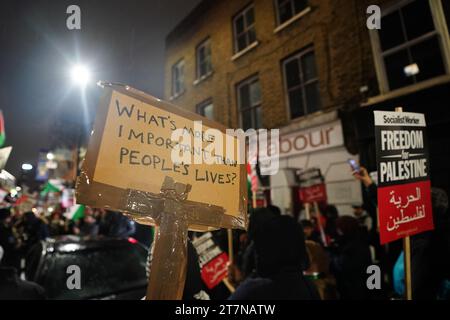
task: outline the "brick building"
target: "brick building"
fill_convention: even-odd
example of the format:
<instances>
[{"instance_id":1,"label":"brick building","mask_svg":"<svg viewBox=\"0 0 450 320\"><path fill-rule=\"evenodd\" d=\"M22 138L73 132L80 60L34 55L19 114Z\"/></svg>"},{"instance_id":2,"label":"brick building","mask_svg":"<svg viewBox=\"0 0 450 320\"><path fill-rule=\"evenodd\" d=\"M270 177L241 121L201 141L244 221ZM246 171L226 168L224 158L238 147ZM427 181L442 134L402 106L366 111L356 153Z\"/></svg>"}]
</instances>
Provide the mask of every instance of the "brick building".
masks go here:
<instances>
[{"instance_id":1,"label":"brick building","mask_svg":"<svg viewBox=\"0 0 450 320\"><path fill-rule=\"evenodd\" d=\"M362 202L360 185L353 181L346 162L349 157L357 159L360 152L364 164L374 170L372 108L391 109L412 94L447 83L449 68L448 32L444 12L448 12L448 1L434 0L394 1L342 0L234 0L221 1L203 0L190 14L173 29L166 39L165 98L178 105L213 119L233 128L280 128L281 168L279 174L270 177L271 199L285 211L296 213L299 209L293 169L320 168L325 178L329 202L337 205L342 213L349 213L351 203ZM414 45L423 43L424 39L438 44L440 50L432 50L431 59L422 53L422 62L428 64L441 53L442 66L435 66L431 71L420 65L424 72L403 77L397 74L407 65L414 71ZM367 8L371 4L381 5L385 29L369 31L366 26ZM423 28L411 26L412 20L425 22ZM391 30L403 31L399 36ZM390 47L383 52L385 44ZM426 46L421 52L429 50Z\"/></svg>"}]
</instances>

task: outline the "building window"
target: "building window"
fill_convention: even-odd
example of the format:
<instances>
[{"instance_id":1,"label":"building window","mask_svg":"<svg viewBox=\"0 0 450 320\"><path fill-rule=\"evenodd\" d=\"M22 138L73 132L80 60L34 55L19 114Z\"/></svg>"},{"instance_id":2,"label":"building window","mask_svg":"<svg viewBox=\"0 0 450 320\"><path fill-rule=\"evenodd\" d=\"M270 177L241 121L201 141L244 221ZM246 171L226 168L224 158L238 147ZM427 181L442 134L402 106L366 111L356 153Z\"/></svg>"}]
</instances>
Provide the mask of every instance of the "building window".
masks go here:
<instances>
[{"instance_id":1,"label":"building window","mask_svg":"<svg viewBox=\"0 0 450 320\"><path fill-rule=\"evenodd\" d=\"M182 59L172 66L172 96L175 97L183 93L184 91L184 60Z\"/></svg>"},{"instance_id":2,"label":"building window","mask_svg":"<svg viewBox=\"0 0 450 320\"><path fill-rule=\"evenodd\" d=\"M199 79L206 76L211 73L212 69L211 58L210 39L206 39L206 40L199 44L196 49L196 59L197 79Z\"/></svg>"},{"instance_id":3,"label":"building window","mask_svg":"<svg viewBox=\"0 0 450 320\"><path fill-rule=\"evenodd\" d=\"M196 109L198 114L199 114L211 120L214 120L214 111L212 99L208 99L208 100L202 102L197 105Z\"/></svg>"},{"instance_id":4,"label":"building window","mask_svg":"<svg viewBox=\"0 0 450 320\"><path fill-rule=\"evenodd\" d=\"M442 0L442 4L444 12L446 22L447 26L447 30L450 37L450 1L446 0Z\"/></svg>"},{"instance_id":5,"label":"building window","mask_svg":"<svg viewBox=\"0 0 450 320\"><path fill-rule=\"evenodd\" d=\"M261 93L259 81L257 76L255 76L242 82L238 84L237 88L237 92L238 104L240 114L241 126L244 130L251 128L258 129L262 127L261 100Z\"/></svg>"},{"instance_id":6,"label":"building window","mask_svg":"<svg viewBox=\"0 0 450 320\"><path fill-rule=\"evenodd\" d=\"M284 60L283 63L284 78L286 91L287 100L289 107L290 118L293 119L319 110L321 107L319 91L319 86L314 53L313 49L308 49L299 53Z\"/></svg>"},{"instance_id":7,"label":"building window","mask_svg":"<svg viewBox=\"0 0 450 320\"><path fill-rule=\"evenodd\" d=\"M375 50L380 66L384 66L384 72L379 73L380 85L381 91L387 91L397 89L439 76L446 73L444 61L444 57L441 50L441 42L438 29L436 29L431 8L428 0L407 1L403 6L394 8L390 10L386 10L381 21L382 28L378 32L378 46L379 50Z\"/></svg>"},{"instance_id":8,"label":"building window","mask_svg":"<svg viewBox=\"0 0 450 320\"><path fill-rule=\"evenodd\" d=\"M275 0L276 4L276 8L278 20L278 24L280 25L294 17L298 14L300 13L308 7L308 0Z\"/></svg>"},{"instance_id":9,"label":"building window","mask_svg":"<svg viewBox=\"0 0 450 320\"><path fill-rule=\"evenodd\" d=\"M254 9L252 4L246 8L236 15L233 20L234 32L235 52L239 52L243 50L256 41L256 36L254 22L255 22L254 15Z\"/></svg>"}]
</instances>

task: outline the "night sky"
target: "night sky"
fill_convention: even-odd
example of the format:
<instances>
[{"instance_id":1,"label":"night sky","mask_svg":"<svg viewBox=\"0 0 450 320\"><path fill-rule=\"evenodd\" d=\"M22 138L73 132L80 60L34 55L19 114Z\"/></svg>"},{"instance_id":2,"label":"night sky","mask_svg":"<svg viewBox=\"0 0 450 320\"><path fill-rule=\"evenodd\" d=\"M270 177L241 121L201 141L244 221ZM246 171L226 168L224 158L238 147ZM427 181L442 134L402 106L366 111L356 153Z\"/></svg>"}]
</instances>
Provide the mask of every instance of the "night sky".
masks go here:
<instances>
[{"instance_id":1,"label":"night sky","mask_svg":"<svg viewBox=\"0 0 450 320\"><path fill-rule=\"evenodd\" d=\"M93 122L94 112L101 90L95 84L95 80L106 80L125 83L158 97L163 97L164 61L164 40L169 31L201 1L197 0L87 0L83 1L49 0L3 0L0 12L0 108L4 112L6 132L6 146L14 146L6 167L8 171L15 175L19 172L21 164L27 162L36 165L39 149L50 148L55 121L62 118L84 127L88 131ZM70 67L78 62L85 64L91 69L93 81L86 89L85 98L87 108L83 107L81 89L74 86L70 78ZM73 3L81 7L81 30L68 30L66 26L66 8Z\"/></svg>"}]
</instances>

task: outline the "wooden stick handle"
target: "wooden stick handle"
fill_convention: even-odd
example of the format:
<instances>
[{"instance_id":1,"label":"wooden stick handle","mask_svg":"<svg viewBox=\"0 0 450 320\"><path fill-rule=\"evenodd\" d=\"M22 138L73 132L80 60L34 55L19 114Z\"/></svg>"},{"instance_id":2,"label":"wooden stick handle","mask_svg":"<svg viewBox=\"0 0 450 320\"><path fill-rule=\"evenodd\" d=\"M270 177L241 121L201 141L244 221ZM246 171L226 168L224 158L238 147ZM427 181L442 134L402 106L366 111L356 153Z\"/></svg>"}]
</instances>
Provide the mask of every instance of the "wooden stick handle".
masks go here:
<instances>
[{"instance_id":1,"label":"wooden stick handle","mask_svg":"<svg viewBox=\"0 0 450 320\"><path fill-rule=\"evenodd\" d=\"M403 239L404 256L405 278L405 287L406 299L408 300L412 300L412 288L411 267L411 252L410 237L408 236L404 238Z\"/></svg>"},{"instance_id":2,"label":"wooden stick handle","mask_svg":"<svg viewBox=\"0 0 450 320\"><path fill-rule=\"evenodd\" d=\"M231 265L234 261L233 241L233 236L232 229L227 229L228 243L228 251L229 261Z\"/></svg>"},{"instance_id":3,"label":"wooden stick handle","mask_svg":"<svg viewBox=\"0 0 450 320\"><path fill-rule=\"evenodd\" d=\"M233 293L235 292L235 288L230 282L228 279L229 278L224 278L222 281L230 292Z\"/></svg>"},{"instance_id":4,"label":"wooden stick handle","mask_svg":"<svg viewBox=\"0 0 450 320\"><path fill-rule=\"evenodd\" d=\"M310 204L309 203L305 203L304 205L305 209L305 216L306 220L311 220L310 208Z\"/></svg>"},{"instance_id":5,"label":"wooden stick handle","mask_svg":"<svg viewBox=\"0 0 450 320\"><path fill-rule=\"evenodd\" d=\"M154 239L155 243L151 266L146 298L148 300L182 300L186 276L188 231L187 220L173 212L166 212L161 215L160 224L156 231Z\"/></svg>"}]
</instances>

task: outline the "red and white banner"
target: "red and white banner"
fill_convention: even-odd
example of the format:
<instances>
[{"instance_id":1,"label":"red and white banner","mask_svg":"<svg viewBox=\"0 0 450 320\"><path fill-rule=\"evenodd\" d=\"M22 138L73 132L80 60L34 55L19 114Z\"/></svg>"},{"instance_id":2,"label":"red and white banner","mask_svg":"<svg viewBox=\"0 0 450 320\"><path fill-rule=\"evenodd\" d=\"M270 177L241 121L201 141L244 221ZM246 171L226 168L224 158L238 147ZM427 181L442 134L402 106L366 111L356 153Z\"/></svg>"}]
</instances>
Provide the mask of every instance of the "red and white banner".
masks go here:
<instances>
[{"instance_id":1,"label":"red and white banner","mask_svg":"<svg viewBox=\"0 0 450 320\"><path fill-rule=\"evenodd\" d=\"M430 196L431 189L429 180L393 186L382 187L378 189L378 194L380 231L381 243L384 244L404 237L409 236L429 230L433 230L433 223L432 210Z\"/></svg>"},{"instance_id":2,"label":"red and white banner","mask_svg":"<svg viewBox=\"0 0 450 320\"><path fill-rule=\"evenodd\" d=\"M213 259L203 266L201 270L201 275L202 279L209 289L211 289L218 285L227 275L228 261L228 255L224 252L218 256Z\"/></svg>"},{"instance_id":3,"label":"red and white banner","mask_svg":"<svg viewBox=\"0 0 450 320\"><path fill-rule=\"evenodd\" d=\"M308 187L300 188L299 191L299 196L301 201L305 203L324 202L328 201L327 200L326 187L324 183L319 184Z\"/></svg>"},{"instance_id":4,"label":"red and white banner","mask_svg":"<svg viewBox=\"0 0 450 320\"><path fill-rule=\"evenodd\" d=\"M297 172L300 187L299 191L299 195L300 199L303 203L326 202L327 200L326 186L324 180L324 178L319 168L311 168Z\"/></svg>"},{"instance_id":5,"label":"red and white banner","mask_svg":"<svg viewBox=\"0 0 450 320\"><path fill-rule=\"evenodd\" d=\"M201 269L201 276L203 281L209 289L216 287L221 281L227 277L228 260L228 255L220 249L220 248L213 240L211 232L207 232L195 239L192 242L199 256L199 260Z\"/></svg>"}]
</instances>

